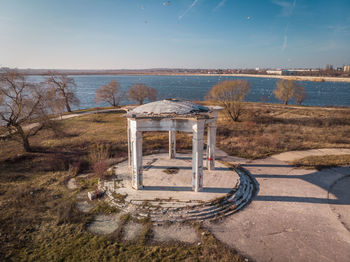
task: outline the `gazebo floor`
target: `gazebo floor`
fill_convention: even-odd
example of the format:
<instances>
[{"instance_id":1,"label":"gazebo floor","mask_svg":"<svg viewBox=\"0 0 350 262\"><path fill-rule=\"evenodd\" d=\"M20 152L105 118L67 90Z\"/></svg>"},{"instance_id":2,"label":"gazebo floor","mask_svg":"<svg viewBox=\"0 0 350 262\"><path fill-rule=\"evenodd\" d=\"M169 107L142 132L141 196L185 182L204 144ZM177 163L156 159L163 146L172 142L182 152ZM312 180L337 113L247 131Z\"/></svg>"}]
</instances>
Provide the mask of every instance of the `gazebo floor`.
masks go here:
<instances>
[{"instance_id":1,"label":"gazebo floor","mask_svg":"<svg viewBox=\"0 0 350 262\"><path fill-rule=\"evenodd\" d=\"M140 190L133 189L131 185L131 171L126 161L115 166L115 177L111 180L102 182L100 186L104 188L111 203L121 208L137 214L138 217L149 216L154 221L171 221L198 220L217 217L217 216L235 212L238 206L242 203L247 203L252 196L254 186L248 175L229 168L222 163L216 161L216 169L212 171L203 168L203 189L199 192L192 191L192 156L189 154L177 154L175 159L169 159L167 154L157 154L143 157L143 188ZM204 166L207 161L203 161Z\"/></svg>"}]
</instances>

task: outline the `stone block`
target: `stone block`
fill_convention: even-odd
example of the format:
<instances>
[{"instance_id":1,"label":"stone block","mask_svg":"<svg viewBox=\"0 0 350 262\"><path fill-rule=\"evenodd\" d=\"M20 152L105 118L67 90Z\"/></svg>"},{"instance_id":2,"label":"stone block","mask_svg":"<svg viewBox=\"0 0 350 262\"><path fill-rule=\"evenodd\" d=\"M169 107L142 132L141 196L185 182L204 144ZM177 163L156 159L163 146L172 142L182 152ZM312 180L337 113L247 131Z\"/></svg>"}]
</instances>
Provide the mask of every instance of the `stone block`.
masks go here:
<instances>
[{"instance_id":1,"label":"stone block","mask_svg":"<svg viewBox=\"0 0 350 262\"><path fill-rule=\"evenodd\" d=\"M88 191L88 196L89 200L93 200L97 198L102 197L104 193L104 191L90 191L89 193Z\"/></svg>"}]
</instances>

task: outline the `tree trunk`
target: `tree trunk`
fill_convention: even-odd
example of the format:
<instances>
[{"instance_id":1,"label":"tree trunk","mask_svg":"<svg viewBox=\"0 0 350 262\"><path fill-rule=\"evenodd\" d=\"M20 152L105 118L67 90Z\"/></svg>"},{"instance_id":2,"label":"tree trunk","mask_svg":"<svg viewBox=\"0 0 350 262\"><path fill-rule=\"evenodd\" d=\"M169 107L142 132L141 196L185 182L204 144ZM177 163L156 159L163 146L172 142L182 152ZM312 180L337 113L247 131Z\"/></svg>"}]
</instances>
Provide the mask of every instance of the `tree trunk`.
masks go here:
<instances>
[{"instance_id":1,"label":"tree trunk","mask_svg":"<svg viewBox=\"0 0 350 262\"><path fill-rule=\"evenodd\" d=\"M72 112L71 108L68 101L68 100L67 96L65 99L67 112Z\"/></svg>"},{"instance_id":2,"label":"tree trunk","mask_svg":"<svg viewBox=\"0 0 350 262\"><path fill-rule=\"evenodd\" d=\"M24 137L22 138L23 140L23 145L26 152L31 152L32 150L32 149L29 143L28 137Z\"/></svg>"},{"instance_id":3,"label":"tree trunk","mask_svg":"<svg viewBox=\"0 0 350 262\"><path fill-rule=\"evenodd\" d=\"M26 135L25 134L21 126L16 126L16 128L18 132L22 139L22 143L24 148L26 152L31 152L32 150L31 145L30 147L28 136Z\"/></svg>"}]
</instances>

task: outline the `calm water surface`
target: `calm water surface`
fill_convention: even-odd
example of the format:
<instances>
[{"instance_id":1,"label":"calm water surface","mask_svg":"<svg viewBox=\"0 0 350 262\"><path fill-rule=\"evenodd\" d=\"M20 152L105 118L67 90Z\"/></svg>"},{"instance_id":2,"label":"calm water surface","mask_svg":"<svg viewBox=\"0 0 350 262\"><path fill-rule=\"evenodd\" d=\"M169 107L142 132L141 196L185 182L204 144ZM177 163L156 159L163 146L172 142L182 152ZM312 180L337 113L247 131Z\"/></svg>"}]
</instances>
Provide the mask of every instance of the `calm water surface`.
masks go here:
<instances>
[{"instance_id":1,"label":"calm water surface","mask_svg":"<svg viewBox=\"0 0 350 262\"><path fill-rule=\"evenodd\" d=\"M87 76L71 76L77 85L77 95L81 102L79 108L89 108L99 106L107 106L103 103L99 104L95 104L95 95L96 91L99 87L108 83L112 80L116 80L121 84L122 88L126 90L131 87L133 83L143 83L158 90L158 99L173 98L180 98L194 100L203 100L208 91L219 81L237 79L245 79L251 84L251 92L246 96L246 101L256 102L263 101L273 103L280 103L273 95L273 91L276 86L278 79L270 78L219 76L154 76L148 75L136 76L120 75L116 76L102 75L89 75ZM350 83L334 82L322 82L298 81L301 85L305 87L308 95L308 97L303 104L313 106L350 106ZM43 81L44 77L40 76L31 76L30 81L37 82ZM130 103L131 101L124 100L122 104Z\"/></svg>"}]
</instances>

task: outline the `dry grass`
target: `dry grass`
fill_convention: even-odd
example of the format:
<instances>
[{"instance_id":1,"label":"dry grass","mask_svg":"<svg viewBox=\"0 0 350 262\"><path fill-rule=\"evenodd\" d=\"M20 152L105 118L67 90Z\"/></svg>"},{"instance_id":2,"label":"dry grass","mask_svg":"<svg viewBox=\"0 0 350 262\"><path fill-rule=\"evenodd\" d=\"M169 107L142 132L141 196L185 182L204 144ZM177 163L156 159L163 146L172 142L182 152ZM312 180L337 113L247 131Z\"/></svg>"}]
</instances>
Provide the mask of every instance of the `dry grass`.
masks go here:
<instances>
[{"instance_id":1,"label":"dry grass","mask_svg":"<svg viewBox=\"0 0 350 262\"><path fill-rule=\"evenodd\" d=\"M321 170L321 169L333 167L338 166L350 166L350 154L345 154L347 155L337 155L315 156L311 156L296 160L292 162L292 164L298 167L305 169L314 169Z\"/></svg>"},{"instance_id":2,"label":"dry grass","mask_svg":"<svg viewBox=\"0 0 350 262\"><path fill-rule=\"evenodd\" d=\"M346 108L342 109L338 108L331 109L304 107L286 106L245 103L245 112L240 122L233 122L226 120L221 114L218 125L218 146L229 154L251 159L268 157L270 155L282 152L294 150L301 150L317 148L350 148L350 109Z\"/></svg>"},{"instance_id":3,"label":"dry grass","mask_svg":"<svg viewBox=\"0 0 350 262\"><path fill-rule=\"evenodd\" d=\"M70 191L66 188L66 182L80 171L91 171L92 167L89 158L89 149L91 145L104 143L110 145L110 152L113 158L118 159L125 157L127 149L126 136L126 122L121 113L110 113L106 114L91 115L60 121L60 134L45 129L31 139L32 146L36 149L36 153L25 153L20 144L12 141L0 141L0 261L148 261L155 261L168 260L181 261L185 260L190 261L223 259L223 261L242 261L242 257L227 247L223 245L212 236L209 240L203 239L203 246L187 245L179 243L161 244L156 244L151 241L152 235L152 225L148 222L139 240L134 243L125 242L121 241L120 236L123 229L119 228L116 232L106 237L93 235L86 231L86 226L91 220L96 212L110 213L119 211L103 204L98 205L87 214L79 213L75 207L76 194L81 190L96 188L97 177L91 177L83 180L77 179L81 186L80 190ZM144 153L151 153L161 149L167 149L167 143L168 139L166 133L145 134ZM179 134L179 149L191 149L190 137Z\"/></svg>"},{"instance_id":4,"label":"dry grass","mask_svg":"<svg viewBox=\"0 0 350 262\"><path fill-rule=\"evenodd\" d=\"M107 114L88 115L60 121L59 134L49 130L43 130L33 137L30 142L37 151L33 153L25 153L20 144L12 141L0 141L0 260L55 261L98 261L102 260L135 261L186 260L190 261L207 260L242 261L242 257L218 241L210 233L205 232L201 246L176 243L164 245L149 243L152 232L151 227L146 228L140 241L132 244L120 241L117 236L100 237L91 235L84 228L91 219L94 210L89 214L77 213L74 204L75 195L78 191L68 191L65 184L69 178L76 175L78 171L86 171L92 168L89 158L89 149L92 145L101 143L110 145L111 158L123 159L127 153L126 122L121 113L105 113ZM350 148L350 109L332 109L284 106L247 103L245 112L240 122L234 123L227 121L219 116L217 145L232 155L250 158L264 157L275 153L292 150L331 147ZM168 137L166 133L145 133L143 147L146 154L168 149ZM191 137L184 134L177 134L177 151L185 151L191 149ZM307 160L307 165L321 162L328 165L344 163L330 161L333 156L328 158L327 162L323 159L315 161ZM96 184L97 178L92 176L82 188L93 188ZM110 213L104 206L99 208ZM339 155L335 159L340 160Z\"/></svg>"}]
</instances>

